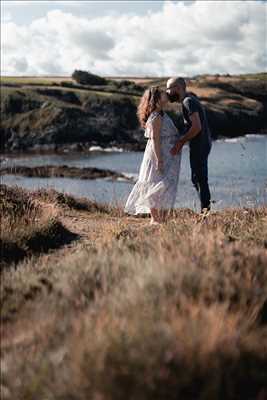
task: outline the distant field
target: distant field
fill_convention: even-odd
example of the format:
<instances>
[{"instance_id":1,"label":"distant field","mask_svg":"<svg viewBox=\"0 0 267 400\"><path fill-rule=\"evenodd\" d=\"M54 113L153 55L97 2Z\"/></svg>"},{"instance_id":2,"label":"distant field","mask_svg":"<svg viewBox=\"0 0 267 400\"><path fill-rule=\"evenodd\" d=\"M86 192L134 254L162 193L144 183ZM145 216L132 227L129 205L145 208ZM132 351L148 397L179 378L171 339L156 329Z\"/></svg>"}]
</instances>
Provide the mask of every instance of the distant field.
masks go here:
<instances>
[{"instance_id":1,"label":"distant field","mask_svg":"<svg viewBox=\"0 0 267 400\"><path fill-rule=\"evenodd\" d=\"M67 76L56 77L50 76L52 77L34 76L27 76L29 77L23 76L20 77L16 76L3 76L5 77L1 77L0 82L6 84L6 83L19 84L32 84L30 83L39 84L47 84L60 83L66 81L75 83L75 82L72 78ZM124 80L128 80L133 81L139 84L144 83L146 83L150 81L159 78L134 78L114 77L108 77L108 79L116 81Z\"/></svg>"},{"instance_id":2,"label":"distant field","mask_svg":"<svg viewBox=\"0 0 267 400\"><path fill-rule=\"evenodd\" d=\"M2 76L0 80L1 83L5 83L30 84L30 83L41 84L60 83L63 81L72 81L72 77L48 77L42 76L38 77L34 76L20 76L22 77L14 76Z\"/></svg>"},{"instance_id":3,"label":"distant field","mask_svg":"<svg viewBox=\"0 0 267 400\"><path fill-rule=\"evenodd\" d=\"M47 85L55 83L59 84L62 82L74 82L70 76L5 76L0 78L0 82L6 84L8 83L13 84L34 84ZM250 74L230 75L200 75L196 77L188 77L189 80L204 79L208 81L215 79L219 81L242 79L248 80L250 79L267 80L267 73L263 72L263 73ZM127 80L135 82L136 84L143 85L150 83L156 84L157 83L162 84L169 77L135 77L131 76L127 77L117 77L111 76L105 78L116 81Z\"/></svg>"}]
</instances>

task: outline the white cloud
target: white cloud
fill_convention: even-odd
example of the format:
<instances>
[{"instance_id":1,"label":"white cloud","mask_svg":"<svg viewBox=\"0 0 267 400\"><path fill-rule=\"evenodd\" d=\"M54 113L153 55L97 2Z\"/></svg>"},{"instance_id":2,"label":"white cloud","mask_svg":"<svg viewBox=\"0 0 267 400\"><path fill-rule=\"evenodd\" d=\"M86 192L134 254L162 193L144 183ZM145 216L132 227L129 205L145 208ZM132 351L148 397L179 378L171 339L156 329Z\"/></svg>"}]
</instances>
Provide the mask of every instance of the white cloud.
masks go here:
<instances>
[{"instance_id":1,"label":"white cloud","mask_svg":"<svg viewBox=\"0 0 267 400\"><path fill-rule=\"evenodd\" d=\"M220 1L212 2L198 1L189 3L166 1L161 10L143 15L113 15L93 18L75 15L75 7L71 13L63 10L50 10L43 18L38 18L27 25L17 25L12 21L6 21L1 25L2 35L2 70L4 74L71 74L74 69L86 69L99 74L114 75L171 75L175 74L190 75L209 72L218 73L232 73L253 72L266 70L266 2Z\"/></svg>"}]
</instances>

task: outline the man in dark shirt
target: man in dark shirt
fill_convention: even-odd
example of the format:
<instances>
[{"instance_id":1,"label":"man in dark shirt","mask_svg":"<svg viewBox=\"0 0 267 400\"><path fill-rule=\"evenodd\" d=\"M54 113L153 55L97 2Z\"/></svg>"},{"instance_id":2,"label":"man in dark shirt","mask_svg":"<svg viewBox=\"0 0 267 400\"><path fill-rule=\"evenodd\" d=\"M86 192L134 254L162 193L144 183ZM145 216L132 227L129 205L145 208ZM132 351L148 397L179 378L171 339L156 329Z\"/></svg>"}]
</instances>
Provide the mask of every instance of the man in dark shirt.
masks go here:
<instances>
[{"instance_id":1,"label":"man in dark shirt","mask_svg":"<svg viewBox=\"0 0 267 400\"><path fill-rule=\"evenodd\" d=\"M199 195L201 203L201 211L204 212L210 209L210 193L208 181L208 158L211 148L211 135L207 119L205 110L196 96L186 91L186 83L184 79L179 77L180 78L170 78L167 82L167 88L166 92L169 98L170 102L182 102L182 110L185 126L185 133L171 150L171 155L176 155L182 148L185 143L189 140L190 158L190 163L192 175L192 181Z\"/></svg>"}]
</instances>

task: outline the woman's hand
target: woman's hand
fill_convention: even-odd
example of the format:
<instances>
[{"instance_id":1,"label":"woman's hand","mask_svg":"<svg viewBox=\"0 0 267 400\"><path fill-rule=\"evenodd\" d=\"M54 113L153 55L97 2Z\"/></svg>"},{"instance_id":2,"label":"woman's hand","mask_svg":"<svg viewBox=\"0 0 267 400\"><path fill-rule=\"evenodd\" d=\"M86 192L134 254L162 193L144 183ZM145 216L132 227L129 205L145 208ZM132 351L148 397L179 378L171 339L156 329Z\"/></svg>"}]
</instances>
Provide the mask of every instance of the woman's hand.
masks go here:
<instances>
[{"instance_id":1,"label":"woman's hand","mask_svg":"<svg viewBox=\"0 0 267 400\"><path fill-rule=\"evenodd\" d=\"M164 169L163 164L163 160L161 159L157 159L157 164L156 168L159 173L163 173Z\"/></svg>"}]
</instances>

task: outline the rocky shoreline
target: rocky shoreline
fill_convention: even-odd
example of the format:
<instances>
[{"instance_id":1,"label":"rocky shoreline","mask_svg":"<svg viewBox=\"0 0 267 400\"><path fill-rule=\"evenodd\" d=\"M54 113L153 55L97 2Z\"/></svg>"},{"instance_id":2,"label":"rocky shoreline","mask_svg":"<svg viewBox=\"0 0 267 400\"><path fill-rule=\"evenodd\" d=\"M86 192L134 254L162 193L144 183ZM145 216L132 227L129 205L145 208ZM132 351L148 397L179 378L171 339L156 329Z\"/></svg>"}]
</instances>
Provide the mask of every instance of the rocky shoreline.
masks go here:
<instances>
[{"instance_id":1,"label":"rocky shoreline","mask_svg":"<svg viewBox=\"0 0 267 400\"><path fill-rule=\"evenodd\" d=\"M135 85L132 89L127 83L126 88L122 85L114 88L114 83L110 81L106 86L83 86L70 82L44 83L13 83L5 80L1 82L1 108L2 122L0 131L1 139L1 153L9 152L52 152L77 151L86 152L93 146L99 146L103 148L118 147L124 150L142 151L146 143L142 129L140 129L136 115L136 108L145 87L154 83L164 86L166 79L148 80L140 85ZM221 137L236 137L251 133L267 134L267 82L265 74L261 74L264 76L245 79L240 77L202 76L190 80L188 88L198 96L206 108L209 121L214 139ZM179 104L172 104L167 111L174 120L178 129L183 127Z\"/></svg>"},{"instance_id":2,"label":"rocky shoreline","mask_svg":"<svg viewBox=\"0 0 267 400\"><path fill-rule=\"evenodd\" d=\"M19 175L27 177L49 178L52 177L69 178L90 179L90 180L103 178L107 178L113 180L121 179L120 180L132 181L132 178L126 175L112 170L106 169L101 169L93 167L80 168L78 167L70 167L66 165L58 166L53 165L37 166L33 167L23 166L17 166L0 168L0 174L3 175L8 174L15 175Z\"/></svg>"}]
</instances>

